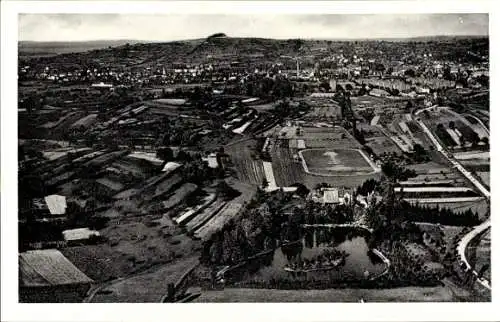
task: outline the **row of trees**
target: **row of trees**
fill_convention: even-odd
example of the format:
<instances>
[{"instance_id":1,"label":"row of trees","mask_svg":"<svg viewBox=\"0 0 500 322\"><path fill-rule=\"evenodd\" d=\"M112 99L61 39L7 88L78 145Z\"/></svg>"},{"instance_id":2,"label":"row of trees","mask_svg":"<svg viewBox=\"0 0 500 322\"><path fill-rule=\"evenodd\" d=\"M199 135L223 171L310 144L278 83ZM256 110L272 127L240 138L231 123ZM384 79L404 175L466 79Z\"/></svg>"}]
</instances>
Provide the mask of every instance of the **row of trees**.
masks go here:
<instances>
[{"instance_id":1,"label":"row of trees","mask_svg":"<svg viewBox=\"0 0 500 322\"><path fill-rule=\"evenodd\" d=\"M406 220L412 220L416 222L420 222L439 223L444 225L459 226L473 226L477 225L481 222L478 213L474 212L470 209L468 209L462 212L455 212L447 208L431 207L424 205L415 204L413 205L406 202L402 202L399 210Z\"/></svg>"}]
</instances>

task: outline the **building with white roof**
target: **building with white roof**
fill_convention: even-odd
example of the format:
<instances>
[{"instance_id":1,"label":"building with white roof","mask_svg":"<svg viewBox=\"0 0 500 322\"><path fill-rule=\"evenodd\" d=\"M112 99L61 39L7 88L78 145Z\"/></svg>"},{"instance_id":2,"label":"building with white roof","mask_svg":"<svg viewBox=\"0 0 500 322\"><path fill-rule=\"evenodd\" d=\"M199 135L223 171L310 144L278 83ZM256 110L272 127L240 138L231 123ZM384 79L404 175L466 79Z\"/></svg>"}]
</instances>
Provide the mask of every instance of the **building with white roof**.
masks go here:
<instances>
[{"instance_id":1,"label":"building with white roof","mask_svg":"<svg viewBox=\"0 0 500 322\"><path fill-rule=\"evenodd\" d=\"M57 195L49 195L44 198L46 204L48 208L51 215L64 215L66 212L67 205L66 198L65 196Z\"/></svg>"}]
</instances>

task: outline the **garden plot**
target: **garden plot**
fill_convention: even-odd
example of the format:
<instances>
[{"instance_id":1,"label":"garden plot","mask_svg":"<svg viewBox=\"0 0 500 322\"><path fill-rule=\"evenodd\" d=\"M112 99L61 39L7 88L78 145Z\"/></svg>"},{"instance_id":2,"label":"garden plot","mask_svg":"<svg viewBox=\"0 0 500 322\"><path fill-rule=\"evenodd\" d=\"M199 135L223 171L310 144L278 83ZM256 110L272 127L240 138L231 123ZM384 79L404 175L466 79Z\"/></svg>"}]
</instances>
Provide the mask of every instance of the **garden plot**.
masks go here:
<instances>
[{"instance_id":1,"label":"garden plot","mask_svg":"<svg viewBox=\"0 0 500 322\"><path fill-rule=\"evenodd\" d=\"M482 172L476 172L476 174L480 177L481 181L489 187L490 187L490 172L488 171L489 172L483 171L485 172L480 171Z\"/></svg>"},{"instance_id":2,"label":"garden plot","mask_svg":"<svg viewBox=\"0 0 500 322\"><path fill-rule=\"evenodd\" d=\"M162 202L163 207L166 209L170 209L174 207L180 203L186 198L198 189L198 186L194 184L190 183L185 183L187 184L184 184L180 187L166 200Z\"/></svg>"},{"instance_id":3,"label":"garden plot","mask_svg":"<svg viewBox=\"0 0 500 322\"><path fill-rule=\"evenodd\" d=\"M478 159L488 160L490 159L490 155L489 151L468 151L466 152L462 152L454 153L454 157L459 160L463 160Z\"/></svg>"},{"instance_id":4,"label":"garden plot","mask_svg":"<svg viewBox=\"0 0 500 322\"><path fill-rule=\"evenodd\" d=\"M276 180L275 180L272 163L270 162L263 162L263 165L265 176L267 183L269 189L273 189L277 188Z\"/></svg>"},{"instance_id":5,"label":"garden plot","mask_svg":"<svg viewBox=\"0 0 500 322\"><path fill-rule=\"evenodd\" d=\"M305 174L297 153L294 154L287 146L287 140L276 140L272 146L272 170L276 186L285 187L293 185L291 184L302 182Z\"/></svg>"},{"instance_id":6,"label":"garden plot","mask_svg":"<svg viewBox=\"0 0 500 322\"><path fill-rule=\"evenodd\" d=\"M153 198L157 198L163 195L171 190L180 184L183 180L181 175L180 174L176 174L171 177L165 180L164 180L156 186L156 188L154 192Z\"/></svg>"},{"instance_id":7,"label":"garden plot","mask_svg":"<svg viewBox=\"0 0 500 322\"><path fill-rule=\"evenodd\" d=\"M207 196L203 198L202 203L194 207L190 207L186 208L185 212L178 216L174 219L176 223L180 225L184 225L194 217L201 211L207 207L215 201L216 197L216 195L212 193Z\"/></svg>"},{"instance_id":8,"label":"garden plot","mask_svg":"<svg viewBox=\"0 0 500 322\"><path fill-rule=\"evenodd\" d=\"M365 145L371 148L373 152L377 155L380 155L386 153L400 153L400 150L396 144L391 140L384 136L380 136L382 137L373 137L368 139L364 139L366 140L366 144Z\"/></svg>"},{"instance_id":9,"label":"garden plot","mask_svg":"<svg viewBox=\"0 0 500 322\"><path fill-rule=\"evenodd\" d=\"M341 115L341 109L339 105L334 101L332 100L331 104L330 102L326 104L321 104L321 106L314 106L311 111L307 113L304 117L305 118L312 118L316 119L321 118L339 118Z\"/></svg>"},{"instance_id":10,"label":"garden plot","mask_svg":"<svg viewBox=\"0 0 500 322\"><path fill-rule=\"evenodd\" d=\"M396 144L390 139L381 131L380 127L371 125L364 124L360 124L358 128L363 131L364 137L366 142L365 145L371 148L376 155L380 155L386 153L400 153L400 150Z\"/></svg>"},{"instance_id":11,"label":"garden plot","mask_svg":"<svg viewBox=\"0 0 500 322\"><path fill-rule=\"evenodd\" d=\"M201 212L188 223L186 225L186 229L187 227L188 231L192 231L197 229L206 223L215 215L225 206L227 202L221 199L218 199L215 201L205 209Z\"/></svg>"},{"instance_id":12,"label":"garden plot","mask_svg":"<svg viewBox=\"0 0 500 322\"><path fill-rule=\"evenodd\" d=\"M379 171L379 170L361 150L351 149L327 149L311 149L300 151L299 154L301 158L305 172L315 175L328 176L357 175L360 174L367 174Z\"/></svg>"},{"instance_id":13,"label":"garden plot","mask_svg":"<svg viewBox=\"0 0 500 322\"><path fill-rule=\"evenodd\" d=\"M206 239L210 237L213 233L223 227L225 223L235 216L239 213L243 206L241 204L229 202L211 219L205 224L201 227L195 231L195 236L202 239Z\"/></svg>"},{"instance_id":14,"label":"garden plot","mask_svg":"<svg viewBox=\"0 0 500 322\"><path fill-rule=\"evenodd\" d=\"M404 134L405 138L407 136L409 144L413 144L411 145L417 144L422 145L422 141L413 134L408 125L407 122L403 121L402 121L398 123L398 124L402 132L406 134Z\"/></svg>"},{"instance_id":15,"label":"garden plot","mask_svg":"<svg viewBox=\"0 0 500 322\"><path fill-rule=\"evenodd\" d=\"M238 179L246 183L257 185L261 185L265 176L262 164L262 161L257 159L256 151L257 141L249 139L249 140L242 141L235 144L227 145L226 144L225 151L229 156L235 171Z\"/></svg>"}]
</instances>

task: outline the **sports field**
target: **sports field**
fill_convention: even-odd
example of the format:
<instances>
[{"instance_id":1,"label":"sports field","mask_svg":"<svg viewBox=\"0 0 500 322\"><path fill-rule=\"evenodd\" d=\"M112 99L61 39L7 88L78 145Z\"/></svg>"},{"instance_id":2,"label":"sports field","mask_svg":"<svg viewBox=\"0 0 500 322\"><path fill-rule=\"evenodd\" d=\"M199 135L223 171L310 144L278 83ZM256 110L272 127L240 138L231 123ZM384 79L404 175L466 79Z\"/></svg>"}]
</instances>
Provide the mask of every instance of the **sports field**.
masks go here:
<instances>
[{"instance_id":1,"label":"sports field","mask_svg":"<svg viewBox=\"0 0 500 322\"><path fill-rule=\"evenodd\" d=\"M360 150L354 149L331 149L323 148L321 149L312 149L304 150L299 152L303 162L304 170L308 173L315 175L330 176L336 176L366 174L374 172L378 170L375 166L372 166L368 159Z\"/></svg>"}]
</instances>

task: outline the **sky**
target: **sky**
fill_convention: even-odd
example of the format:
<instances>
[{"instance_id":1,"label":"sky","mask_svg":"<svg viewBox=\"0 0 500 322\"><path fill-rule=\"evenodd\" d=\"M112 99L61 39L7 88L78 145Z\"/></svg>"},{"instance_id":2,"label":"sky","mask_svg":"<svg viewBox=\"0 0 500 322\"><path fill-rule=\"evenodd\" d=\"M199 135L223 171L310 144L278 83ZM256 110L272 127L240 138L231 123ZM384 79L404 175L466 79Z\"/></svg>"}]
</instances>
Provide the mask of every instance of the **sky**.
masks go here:
<instances>
[{"instance_id":1,"label":"sky","mask_svg":"<svg viewBox=\"0 0 500 322\"><path fill-rule=\"evenodd\" d=\"M442 35L488 35L488 14L467 14L353 14L332 14L282 15L270 14L248 15L237 14L223 15L201 15L197 14L185 15L174 15L160 14L156 15L132 14L19 14L19 41L78 41L101 40L119 40L123 39L151 41L166 41L202 38L221 31L231 37L255 37L285 39L289 38L344 39L387 38L401 38Z\"/></svg>"}]
</instances>

